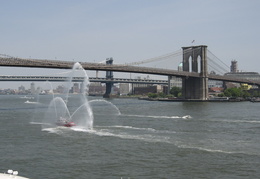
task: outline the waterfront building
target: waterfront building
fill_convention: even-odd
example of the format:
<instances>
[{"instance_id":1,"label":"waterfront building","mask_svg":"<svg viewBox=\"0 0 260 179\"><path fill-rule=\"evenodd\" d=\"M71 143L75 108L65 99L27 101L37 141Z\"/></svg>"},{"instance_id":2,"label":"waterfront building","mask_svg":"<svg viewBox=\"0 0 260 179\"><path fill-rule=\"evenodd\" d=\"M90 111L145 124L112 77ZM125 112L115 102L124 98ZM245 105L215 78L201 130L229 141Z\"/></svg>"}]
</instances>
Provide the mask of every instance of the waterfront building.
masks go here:
<instances>
[{"instance_id":1,"label":"waterfront building","mask_svg":"<svg viewBox=\"0 0 260 179\"><path fill-rule=\"evenodd\" d=\"M163 92L163 85L155 85L156 87L157 93L159 93Z\"/></svg>"},{"instance_id":2,"label":"waterfront building","mask_svg":"<svg viewBox=\"0 0 260 179\"><path fill-rule=\"evenodd\" d=\"M164 90L163 85L159 85L147 84L131 84L133 85L132 90L132 94L139 95L144 95L150 93L157 93L164 92Z\"/></svg>"},{"instance_id":3,"label":"waterfront building","mask_svg":"<svg viewBox=\"0 0 260 179\"><path fill-rule=\"evenodd\" d=\"M120 91L119 93L119 88L117 84L114 84L112 87L111 91L111 95L119 95Z\"/></svg>"},{"instance_id":4,"label":"waterfront building","mask_svg":"<svg viewBox=\"0 0 260 179\"><path fill-rule=\"evenodd\" d=\"M105 86L104 86L99 82L92 82L91 84L90 82L89 90L89 94L92 95L103 95L105 92L105 88L106 90Z\"/></svg>"},{"instance_id":5,"label":"waterfront building","mask_svg":"<svg viewBox=\"0 0 260 179\"><path fill-rule=\"evenodd\" d=\"M210 88L215 87L222 88L223 86L223 82L222 81L212 80L208 80L208 87Z\"/></svg>"},{"instance_id":6,"label":"waterfront building","mask_svg":"<svg viewBox=\"0 0 260 179\"><path fill-rule=\"evenodd\" d=\"M130 93L130 87L129 83L120 83L119 85L119 89L120 95L126 95Z\"/></svg>"},{"instance_id":7,"label":"waterfront building","mask_svg":"<svg viewBox=\"0 0 260 179\"><path fill-rule=\"evenodd\" d=\"M57 93L64 93L66 90L66 88L62 85L60 85L52 92Z\"/></svg>"},{"instance_id":8,"label":"waterfront building","mask_svg":"<svg viewBox=\"0 0 260 179\"><path fill-rule=\"evenodd\" d=\"M171 89L173 87L178 87L182 88L182 78L173 76L169 76L169 89ZM177 70L179 71L183 71L183 64L182 62L178 65Z\"/></svg>"},{"instance_id":9,"label":"waterfront building","mask_svg":"<svg viewBox=\"0 0 260 179\"><path fill-rule=\"evenodd\" d=\"M157 93L157 86L148 86L146 87L135 87L134 90L134 94L137 95L147 95L149 93Z\"/></svg>"},{"instance_id":10,"label":"waterfront building","mask_svg":"<svg viewBox=\"0 0 260 179\"><path fill-rule=\"evenodd\" d=\"M22 84L19 88L18 86L18 92L20 93L24 93L25 92L25 88Z\"/></svg>"},{"instance_id":11,"label":"waterfront building","mask_svg":"<svg viewBox=\"0 0 260 179\"><path fill-rule=\"evenodd\" d=\"M178 87L182 88L182 78L177 77L173 76L171 77L170 78L170 89L173 87Z\"/></svg>"},{"instance_id":12,"label":"waterfront building","mask_svg":"<svg viewBox=\"0 0 260 179\"><path fill-rule=\"evenodd\" d=\"M255 72L240 72L237 67L237 61L233 60L232 62L231 60L231 65L230 72L223 75L231 76L235 78L242 79L244 79L252 81L260 81L260 77L259 73ZM257 86L253 86L252 88L258 88ZM238 86L240 85L235 85ZM227 84L226 85L227 87Z\"/></svg>"}]
</instances>

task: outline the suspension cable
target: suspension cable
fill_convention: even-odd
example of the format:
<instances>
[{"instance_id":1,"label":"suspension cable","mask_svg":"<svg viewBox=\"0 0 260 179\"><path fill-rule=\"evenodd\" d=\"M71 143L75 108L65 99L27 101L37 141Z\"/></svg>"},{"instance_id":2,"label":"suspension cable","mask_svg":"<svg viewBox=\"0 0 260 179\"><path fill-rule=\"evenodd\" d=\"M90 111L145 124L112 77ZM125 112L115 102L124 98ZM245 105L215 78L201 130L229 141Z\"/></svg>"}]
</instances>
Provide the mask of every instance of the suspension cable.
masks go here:
<instances>
[{"instance_id":1,"label":"suspension cable","mask_svg":"<svg viewBox=\"0 0 260 179\"><path fill-rule=\"evenodd\" d=\"M179 50L177 51L163 55L157 57L151 58L145 60L129 63L124 64L126 65L138 65L148 63L159 61L161 61L171 58L179 56L182 54L181 51L182 50Z\"/></svg>"},{"instance_id":2,"label":"suspension cable","mask_svg":"<svg viewBox=\"0 0 260 179\"><path fill-rule=\"evenodd\" d=\"M219 61L226 67L229 69L229 66L226 64L215 55L209 50L207 51L215 58Z\"/></svg>"}]
</instances>

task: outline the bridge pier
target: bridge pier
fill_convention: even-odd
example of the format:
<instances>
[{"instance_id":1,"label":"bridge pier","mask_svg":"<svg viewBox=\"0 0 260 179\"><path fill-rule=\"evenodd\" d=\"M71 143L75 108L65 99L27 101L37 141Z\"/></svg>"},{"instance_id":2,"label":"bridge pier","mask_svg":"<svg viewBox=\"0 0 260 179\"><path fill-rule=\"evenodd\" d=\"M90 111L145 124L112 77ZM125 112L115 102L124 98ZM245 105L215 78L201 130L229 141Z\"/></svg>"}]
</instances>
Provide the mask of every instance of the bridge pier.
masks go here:
<instances>
[{"instance_id":1,"label":"bridge pier","mask_svg":"<svg viewBox=\"0 0 260 179\"><path fill-rule=\"evenodd\" d=\"M190 77L184 77L182 81L182 94L185 100L186 99L207 100L208 98L208 80L207 59L207 46L202 45L200 46L182 47L183 51L183 71L191 72L200 74L200 78Z\"/></svg>"},{"instance_id":2,"label":"bridge pier","mask_svg":"<svg viewBox=\"0 0 260 179\"><path fill-rule=\"evenodd\" d=\"M113 85L113 83L111 82L106 82L106 91L104 95L103 94L103 98L110 98L111 96L111 92ZM113 78L113 71L106 71L106 78L112 80ZM108 65L112 65L113 63L113 58L107 58L106 60L106 64Z\"/></svg>"}]
</instances>

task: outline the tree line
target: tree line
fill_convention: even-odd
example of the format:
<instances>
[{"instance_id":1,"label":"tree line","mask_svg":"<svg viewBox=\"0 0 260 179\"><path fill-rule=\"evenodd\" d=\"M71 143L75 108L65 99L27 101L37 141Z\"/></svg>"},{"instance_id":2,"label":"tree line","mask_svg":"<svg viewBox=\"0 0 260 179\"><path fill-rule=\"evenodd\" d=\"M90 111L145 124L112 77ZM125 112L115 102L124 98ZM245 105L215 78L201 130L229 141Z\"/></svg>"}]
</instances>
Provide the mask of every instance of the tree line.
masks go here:
<instances>
[{"instance_id":1,"label":"tree line","mask_svg":"<svg viewBox=\"0 0 260 179\"><path fill-rule=\"evenodd\" d=\"M255 97L260 97L260 91L254 91L253 93L249 93L248 90L244 90L240 87L236 87L232 88L229 88L224 90L223 93L218 94L217 96L220 97L231 97L236 98L240 97L244 98ZM151 98L165 98L174 97L179 98L177 97L182 97L182 89L179 87L172 87L169 95L164 94L163 92L157 93L148 93L148 97Z\"/></svg>"}]
</instances>

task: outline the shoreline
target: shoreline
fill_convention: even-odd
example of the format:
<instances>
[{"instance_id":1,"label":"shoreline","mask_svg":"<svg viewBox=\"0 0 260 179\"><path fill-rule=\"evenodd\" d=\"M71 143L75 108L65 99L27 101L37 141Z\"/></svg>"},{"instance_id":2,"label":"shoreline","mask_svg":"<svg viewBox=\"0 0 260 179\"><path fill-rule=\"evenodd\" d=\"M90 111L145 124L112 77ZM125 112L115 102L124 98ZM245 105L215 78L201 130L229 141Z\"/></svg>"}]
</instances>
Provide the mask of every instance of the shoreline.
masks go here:
<instances>
[{"instance_id":1,"label":"shoreline","mask_svg":"<svg viewBox=\"0 0 260 179\"><path fill-rule=\"evenodd\" d=\"M154 101L158 101L173 102L243 102L248 101L250 100L238 99L211 99L206 100L192 99L185 99L177 98L173 99L165 98L154 98L142 97L137 98L140 100Z\"/></svg>"}]
</instances>

